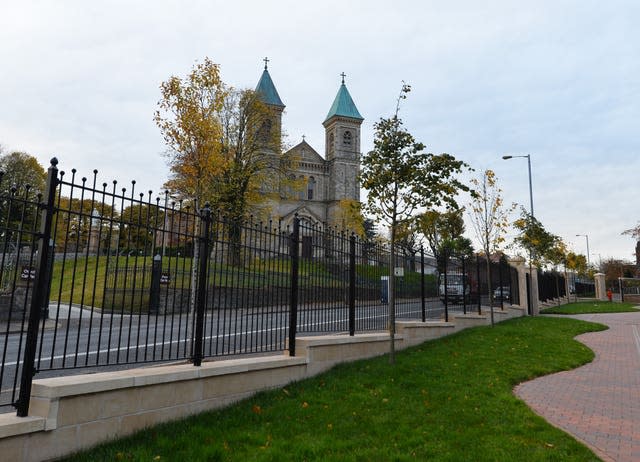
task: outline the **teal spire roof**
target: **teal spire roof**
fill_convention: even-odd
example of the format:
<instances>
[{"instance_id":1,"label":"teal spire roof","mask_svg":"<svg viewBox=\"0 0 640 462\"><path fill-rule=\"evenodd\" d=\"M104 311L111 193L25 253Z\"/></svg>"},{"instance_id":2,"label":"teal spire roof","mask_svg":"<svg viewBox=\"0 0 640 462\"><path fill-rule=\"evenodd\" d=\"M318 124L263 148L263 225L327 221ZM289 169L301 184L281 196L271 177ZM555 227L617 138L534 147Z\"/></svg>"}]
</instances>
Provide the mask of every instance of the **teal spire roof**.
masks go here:
<instances>
[{"instance_id":1,"label":"teal spire roof","mask_svg":"<svg viewBox=\"0 0 640 462\"><path fill-rule=\"evenodd\" d=\"M342 83L335 98L327 116L325 122L333 116L338 116L351 118L361 120L365 120L360 114L347 89L344 83L344 77Z\"/></svg>"},{"instance_id":2,"label":"teal spire roof","mask_svg":"<svg viewBox=\"0 0 640 462\"><path fill-rule=\"evenodd\" d=\"M264 70L255 90L256 92L260 94L264 103L270 105L284 108L285 106L281 100L270 76L267 69L267 63L268 61L265 57L265 66Z\"/></svg>"}]
</instances>

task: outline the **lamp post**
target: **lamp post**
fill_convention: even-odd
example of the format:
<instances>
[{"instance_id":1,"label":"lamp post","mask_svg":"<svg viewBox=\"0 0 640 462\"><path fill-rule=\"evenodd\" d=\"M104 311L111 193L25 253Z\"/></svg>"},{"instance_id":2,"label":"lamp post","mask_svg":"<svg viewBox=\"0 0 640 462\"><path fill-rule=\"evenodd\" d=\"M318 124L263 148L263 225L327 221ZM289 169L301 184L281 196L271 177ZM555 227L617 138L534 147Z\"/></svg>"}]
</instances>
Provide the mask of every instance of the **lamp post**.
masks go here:
<instances>
[{"instance_id":1,"label":"lamp post","mask_svg":"<svg viewBox=\"0 0 640 462\"><path fill-rule=\"evenodd\" d=\"M530 198L530 213L533 220L534 216L534 209L532 187L531 163L530 159L530 155L506 155L502 156L502 160L508 160L514 158L526 158L528 163L529 192ZM529 314L533 316L533 312L531 288L528 288L528 302ZM529 267L530 287L532 284L532 251L530 251L529 262Z\"/></svg>"},{"instance_id":2,"label":"lamp post","mask_svg":"<svg viewBox=\"0 0 640 462\"><path fill-rule=\"evenodd\" d=\"M530 155L518 155L514 156L510 155L506 155L501 158L504 160L508 160L514 158L527 158L528 166L529 187L530 201L530 208L531 216L534 217L533 195L532 190L532 181L531 168Z\"/></svg>"},{"instance_id":3,"label":"lamp post","mask_svg":"<svg viewBox=\"0 0 640 462\"><path fill-rule=\"evenodd\" d=\"M587 256L587 267L591 266L590 265L590 259L589 254L590 256L589 247L589 240L588 235L584 234L576 234L576 237L584 237L586 238Z\"/></svg>"}]
</instances>

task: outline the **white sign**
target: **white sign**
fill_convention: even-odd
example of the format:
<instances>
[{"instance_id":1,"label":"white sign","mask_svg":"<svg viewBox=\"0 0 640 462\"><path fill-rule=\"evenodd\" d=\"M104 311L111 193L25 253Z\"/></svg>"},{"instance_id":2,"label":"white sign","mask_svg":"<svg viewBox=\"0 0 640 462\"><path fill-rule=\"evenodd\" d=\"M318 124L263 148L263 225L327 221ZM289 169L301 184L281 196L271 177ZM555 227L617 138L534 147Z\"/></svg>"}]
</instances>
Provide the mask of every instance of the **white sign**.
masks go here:
<instances>
[{"instance_id":1,"label":"white sign","mask_svg":"<svg viewBox=\"0 0 640 462\"><path fill-rule=\"evenodd\" d=\"M394 268L394 275L397 277L403 277L404 275L404 268L402 267L398 267Z\"/></svg>"}]
</instances>

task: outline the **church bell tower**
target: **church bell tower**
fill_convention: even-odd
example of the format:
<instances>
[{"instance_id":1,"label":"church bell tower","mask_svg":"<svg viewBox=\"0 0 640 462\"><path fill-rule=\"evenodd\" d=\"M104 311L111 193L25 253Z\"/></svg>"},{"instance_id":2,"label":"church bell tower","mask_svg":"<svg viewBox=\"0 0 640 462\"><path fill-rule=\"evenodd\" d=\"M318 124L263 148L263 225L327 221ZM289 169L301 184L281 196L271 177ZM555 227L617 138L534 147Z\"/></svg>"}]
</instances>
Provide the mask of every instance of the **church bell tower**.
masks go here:
<instances>
[{"instance_id":1,"label":"church bell tower","mask_svg":"<svg viewBox=\"0 0 640 462\"><path fill-rule=\"evenodd\" d=\"M264 70L258 83L255 90L261 100L270 110L270 117L263 124L262 130L266 139L274 140L278 140L278 148L280 147L282 120L282 115L285 107L277 91L268 71L268 65L269 59L264 57ZM277 154L275 151L269 154Z\"/></svg>"},{"instance_id":2,"label":"church bell tower","mask_svg":"<svg viewBox=\"0 0 640 462\"><path fill-rule=\"evenodd\" d=\"M361 125L364 119L360 114L345 84L343 72L341 85L326 118L323 123L325 130L325 158L329 164L328 205L327 213L329 221L333 221L337 214L340 200L346 200L360 201L360 189L358 179L360 164L360 157Z\"/></svg>"}]
</instances>

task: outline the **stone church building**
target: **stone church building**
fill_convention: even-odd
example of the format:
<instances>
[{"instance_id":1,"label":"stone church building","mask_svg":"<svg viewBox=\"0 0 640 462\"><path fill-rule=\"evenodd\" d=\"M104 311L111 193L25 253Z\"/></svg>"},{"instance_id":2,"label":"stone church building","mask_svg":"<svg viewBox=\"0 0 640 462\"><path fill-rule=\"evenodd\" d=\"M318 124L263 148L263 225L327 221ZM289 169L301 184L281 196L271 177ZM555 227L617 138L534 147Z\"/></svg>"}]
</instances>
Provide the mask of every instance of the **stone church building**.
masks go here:
<instances>
[{"instance_id":1,"label":"stone church building","mask_svg":"<svg viewBox=\"0 0 640 462\"><path fill-rule=\"evenodd\" d=\"M344 73L342 82L326 116L322 123L325 129L325 138L324 157L304 140L286 152L297 159L294 171L290 175L301 187L287 197L281 195L280 200L269 204L272 216L278 218L283 226L291 225L296 213L306 225L317 225L321 224L338 225L338 219L345 200L359 202L360 190L358 179L360 160L361 125L364 119L360 114L344 82ZM282 114L285 107L269 74L265 59L265 68L255 90L263 100L272 109L276 119L271 123L271 129L281 130Z\"/></svg>"}]
</instances>

